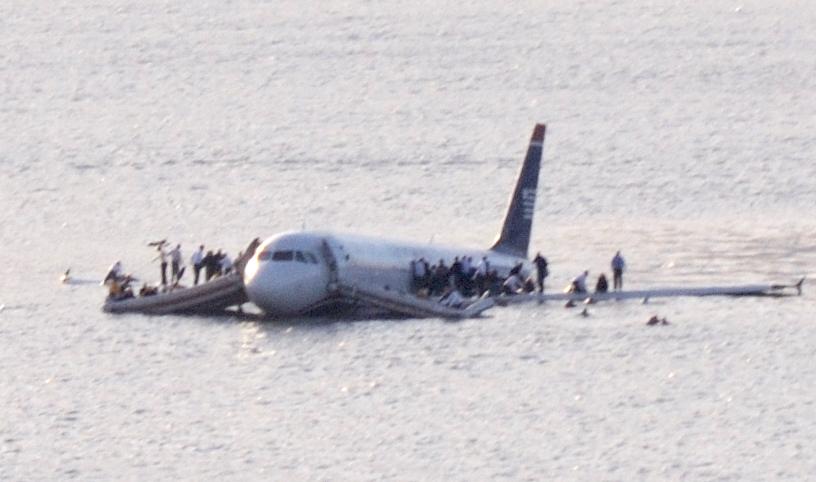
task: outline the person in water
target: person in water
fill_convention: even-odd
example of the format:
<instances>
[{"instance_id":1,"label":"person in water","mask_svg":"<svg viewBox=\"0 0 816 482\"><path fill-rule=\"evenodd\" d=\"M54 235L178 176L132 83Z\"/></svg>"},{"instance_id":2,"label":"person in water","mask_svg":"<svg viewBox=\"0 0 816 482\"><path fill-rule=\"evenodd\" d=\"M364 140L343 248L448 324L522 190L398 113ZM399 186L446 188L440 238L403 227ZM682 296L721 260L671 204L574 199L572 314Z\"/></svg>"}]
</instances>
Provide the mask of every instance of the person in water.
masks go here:
<instances>
[{"instance_id":1,"label":"person in water","mask_svg":"<svg viewBox=\"0 0 816 482\"><path fill-rule=\"evenodd\" d=\"M595 289L595 293L604 293L608 292L608 282L606 277L604 273L601 273L598 278Z\"/></svg>"},{"instance_id":2,"label":"person in water","mask_svg":"<svg viewBox=\"0 0 816 482\"><path fill-rule=\"evenodd\" d=\"M671 324L668 321L666 317L664 317L661 319L658 318L657 315L653 315L647 322L646 325L650 326L654 326L659 324L662 325L667 325Z\"/></svg>"},{"instance_id":3,"label":"person in water","mask_svg":"<svg viewBox=\"0 0 816 482\"><path fill-rule=\"evenodd\" d=\"M622 256L620 251L617 251L615 255L612 259L610 264L613 272L613 283L615 291L622 290L623 282L622 276L625 268L625 261Z\"/></svg>"}]
</instances>

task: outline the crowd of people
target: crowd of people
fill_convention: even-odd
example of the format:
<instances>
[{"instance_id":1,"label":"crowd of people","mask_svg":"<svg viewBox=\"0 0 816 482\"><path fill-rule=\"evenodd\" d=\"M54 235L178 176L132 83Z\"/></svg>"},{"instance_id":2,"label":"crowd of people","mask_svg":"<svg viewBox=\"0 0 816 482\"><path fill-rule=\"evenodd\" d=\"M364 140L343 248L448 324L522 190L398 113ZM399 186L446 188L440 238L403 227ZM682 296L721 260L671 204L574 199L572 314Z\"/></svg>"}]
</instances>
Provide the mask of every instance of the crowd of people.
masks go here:
<instances>
[{"instance_id":1,"label":"crowd of people","mask_svg":"<svg viewBox=\"0 0 816 482\"><path fill-rule=\"evenodd\" d=\"M200 281L206 282L214 278L228 274L233 270L233 262L226 252L221 250L205 252L205 245L200 245L190 258L190 264L193 269L193 285L198 285ZM168 242L162 240L151 244L158 252L152 261L158 261L160 270L160 285L162 291L170 290L180 286L180 282L186 271L180 243L168 251ZM110 298L117 300L130 298L135 296L131 283L137 279L124 272L121 261L116 261L110 268L103 281L104 285L108 286ZM160 288L144 283L138 293L140 297L159 294ZM168 266L170 270L168 277Z\"/></svg>"},{"instance_id":2,"label":"crowd of people","mask_svg":"<svg viewBox=\"0 0 816 482\"><path fill-rule=\"evenodd\" d=\"M623 274L626 265L620 251L617 251L610 264L613 274L613 290L620 291L623 287ZM589 271L586 270L574 278L568 287L568 292L581 293L588 293L588 284ZM609 291L609 284L605 274L600 272L596 282L594 292L597 293L605 293Z\"/></svg>"},{"instance_id":3,"label":"crowd of people","mask_svg":"<svg viewBox=\"0 0 816 482\"><path fill-rule=\"evenodd\" d=\"M204 276L204 281L209 281L213 278L230 273L233 267L232 260L226 253L219 249L215 253L211 250L204 252L205 246L201 245L191 256L190 263L193 269L193 284L198 286L203 270ZM167 242L160 242L155 245L158 253L154 260L160 261L161 286L168 286L167 269L169 260L171 269L169 285L176 287L186 271L181 250L181 245L177 244L170 252L166 250Z\"/></svg>"},{"instance_id":4,"label":"crowd of people","mask_svg":"<svg viewBox=\"0 0 816 482\"><path fill-rule=\"evenodd\" d=\"M476 264L471 256L456 256L449 266L443 258L432 265L423 257L410 261L410 271L412 275L414 292L420 296L439 297L442 303L451 306L459 306L467 297L495 296L501 294L509 295L526 292L534 292L538 286L543 291L543 281L547 274L546 260L539 255L536 264L539 268L538 282L531 277L527 277L523 271L523 263L516 264L504 278L491 265L486 255Z\"/></svg>"},{"instance_id":5,"label":"crowd of people","mask_svg":"<svg viewBox=\"0 0 816 482\"><path fill-rule=\"evenodd\" d=\"M502 280L495 269L491 268L488 259L484 257L475 265L471 256L456 256L449 266L443 259L432 265L424 258L412 260L410 266L413 282L413 289L418 295L434 297L441 296L458 298L457 294L466 297L475 295L480 296L487 292L498 294L501 290ZM455 290L457 295L450 294Z\"/></svg>"},{"instance_id":6,"label":"crowd of people","mask_svg":"<svg viewBox=\"0 0 816 482\"><path fill-rule=\"evenodd\" d=\"M506 277L500 276L496 269L491 268L488 258L484 257L475 265L472 256L456 256L449 266L443 258L432 265L423 257L410 261L410 271L412 276L414 292L420 296L438 297L441 303L452 306L460 306L468 297L481 296L511 295L521 293L544 292L546 279L550 273L547 259L539 252L532 260L535 270L535 276L527 276L523 270L523 264L519 263L510 270ZM622 290L625 262L619 250L612 259L610 265L613 275L613 290ZM589 271L585 270L573 279L567 289L568 292L581 293L589 293ZM600 273L595 284L594 293L607 293L610 288L606 274Z\"/></svg>"}]
</instances>

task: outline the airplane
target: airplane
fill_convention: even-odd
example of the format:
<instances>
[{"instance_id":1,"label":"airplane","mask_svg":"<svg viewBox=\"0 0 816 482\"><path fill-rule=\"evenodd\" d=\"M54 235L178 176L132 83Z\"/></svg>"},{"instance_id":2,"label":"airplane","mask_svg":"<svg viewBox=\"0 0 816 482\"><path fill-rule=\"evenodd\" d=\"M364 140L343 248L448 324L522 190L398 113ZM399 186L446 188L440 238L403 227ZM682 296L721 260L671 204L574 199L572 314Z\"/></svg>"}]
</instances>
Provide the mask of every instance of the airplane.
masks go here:
<instances>
[{"instance_id":1,"label":"airplane","mask_svg":"<svg viewBox=\"0 0 816 482\"><path fill-rule=\"evenodd\" d=\"M497 239L489 248L483 249L439 245L325 231L288 231L262 241L256 238L235 261L233 271L211 282L155 295L118 299L106 299L102 310L111 313L139 312L153 314L186 313L211 313L235 306L251 301L267 315L277 318L318 316L365 317L384 316L433 317L459 319L475 317L495 305L503 306L534 301L567 301L573 307L577 301L592 302L641 298L646 302L649 298L691 296L782 296L801 295L804 278L793 284L765 284L676 288L662 288L604 293L532 293L483 297L464 306L451 307L432 298L418 297L413 288L412 262L423 258L431 264L443 259L449 266L455 257L470 256L478 263L485 257L500 278L505 278L516 266L521 266L521 277L526 278L533 268L527 258L535 208L546 125L536 124ZM148 243L160 247L166 240ZM63 282L71 274L67 270Z\"/></svg>"},{"instance_id":2,"label":"airplane","mask_svg":"<svg viewBox=\"0 0 816 482\"><path fill-rule=\"evenodd\" d=\"M410 268L412 260L423 258L433 264L443 259L448 266L456 256L471 256L476 264L485 256L491 268L504 278L514 266L523 263L523 274L529 271L528 254L546 126L536 123L508 206L501 230L495 242L487 249L445 246L326 231L284 232L263 241L245 266L243 280L247 297L268 315L275 317L345 315L351 310L366 309L366 298L374 309L388 305L388 295L395 293L412 293L412 275Z\"/></svg>"}]
</instances>

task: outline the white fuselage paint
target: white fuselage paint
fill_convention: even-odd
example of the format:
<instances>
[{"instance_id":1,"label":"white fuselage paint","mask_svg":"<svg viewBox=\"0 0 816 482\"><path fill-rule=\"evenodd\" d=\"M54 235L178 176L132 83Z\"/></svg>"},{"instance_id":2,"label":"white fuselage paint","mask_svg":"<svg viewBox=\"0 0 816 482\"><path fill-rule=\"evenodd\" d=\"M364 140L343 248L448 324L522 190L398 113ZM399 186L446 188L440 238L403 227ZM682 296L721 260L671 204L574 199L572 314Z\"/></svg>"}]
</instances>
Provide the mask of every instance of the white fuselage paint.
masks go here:
<instances>
[{"instance_id":1,"label":"white fuselage paint","mask_svg":"<svg viewBox=\"0 0 816 482\"><path fill-rule=\"evenodd\" d=\"M494 270L504 277L515 264L524 263L524 273L529 272L529 264L526 259L492 251L387 240L381 238L325 232L290 232L277 235L264 241L246 267L244 277L247 293L251 301L272 316L288 316L301 314L331 298L333 282L348 286L374 286L408 292L411 288L412 278L410 267L411 260L423 258L431 265L437 264L441 258L449 268L455 257L472 256L474 268L485 255ZM331 256L336 262L336 270L331 270ZM331 254L327 258L324 240ZM285 252L293 252L291 260ZM279 252L279 260L272 259ZM318 262L311 262L313 256Z\"/></svg>"}]
</instances>

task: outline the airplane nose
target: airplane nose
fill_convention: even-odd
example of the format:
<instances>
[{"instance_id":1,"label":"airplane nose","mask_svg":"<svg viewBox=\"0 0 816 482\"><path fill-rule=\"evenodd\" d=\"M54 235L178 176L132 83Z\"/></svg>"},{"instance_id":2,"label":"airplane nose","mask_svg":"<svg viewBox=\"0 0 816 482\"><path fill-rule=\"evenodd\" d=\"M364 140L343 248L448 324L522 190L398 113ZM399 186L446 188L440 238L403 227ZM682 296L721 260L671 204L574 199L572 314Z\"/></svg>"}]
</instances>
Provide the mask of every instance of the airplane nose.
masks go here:
<instances>
[{"instance_id":1,"label":"airplane nose","mask_svg":"<svg viewBox=\"0 0 816 482\"><path fill-rule=\"evenodd\" d=\"M254 256L248 260L244 268L243 274L243 278L244 282L246 288L249 289L253 282L256 275L257 275L259 267L259 263L256 256Z\"/></svg>"},{"instance_id":2,"label":"airplane nose","mask_svg":"<svg viewBox=\"0 0 816 482\"><path fill-rule=\"evenodd\" d=\"M266 311L264 306L268 304L266 299L276 290L274 283L274 273L270 273L271 270L264 263L260 262L256 256L247 264L244 274L244 284L247 295L251 301Z\"/></svg>"},{"instance_id":3,"label":"airplane nose","mask_svg":"<svg viewBox=\"0 0 816 482\"><path fill-rule=\"evenodd\" d=\"M250 300L265 312L275 316L300 315L327 297L327 287L328 277L324 266L313 256L305 256L303 252L294 250L278 250L273 253L266 249L253 258L247 265L244 276L245 289Z\"/></svg>"}]
</instances>

